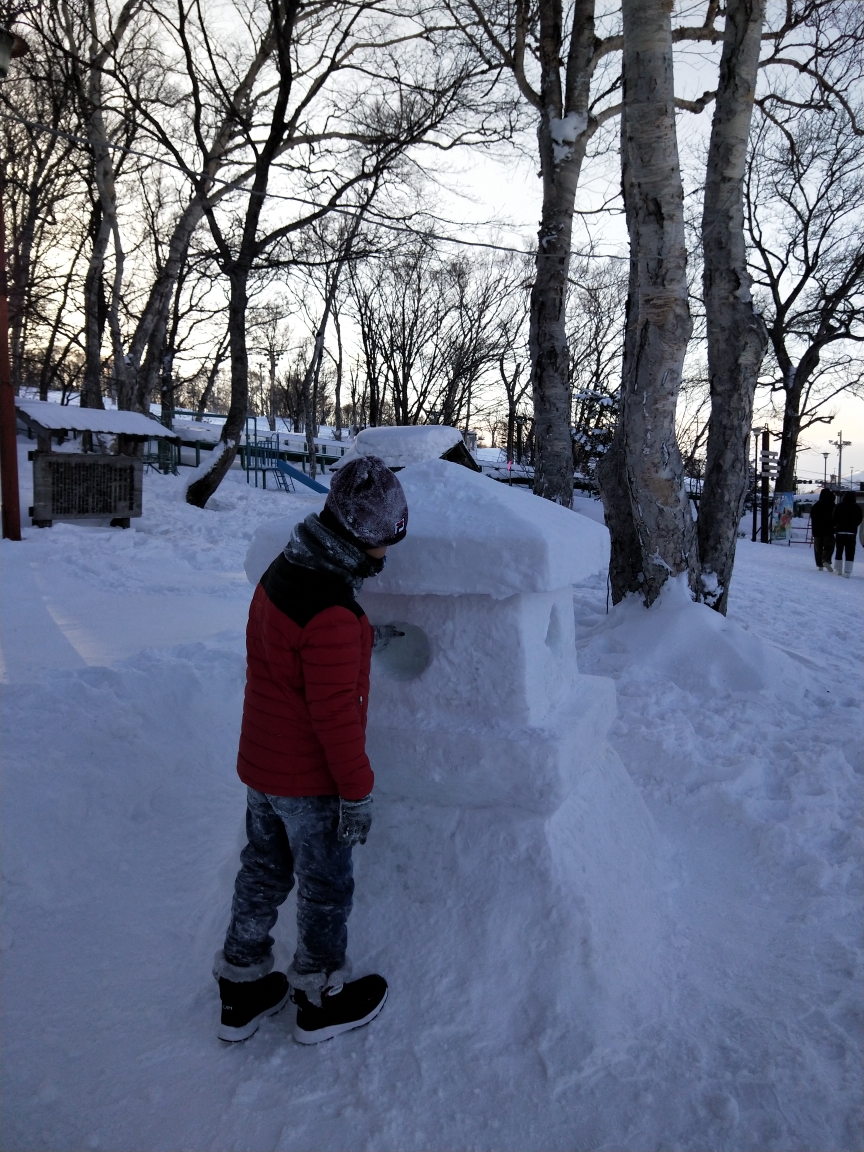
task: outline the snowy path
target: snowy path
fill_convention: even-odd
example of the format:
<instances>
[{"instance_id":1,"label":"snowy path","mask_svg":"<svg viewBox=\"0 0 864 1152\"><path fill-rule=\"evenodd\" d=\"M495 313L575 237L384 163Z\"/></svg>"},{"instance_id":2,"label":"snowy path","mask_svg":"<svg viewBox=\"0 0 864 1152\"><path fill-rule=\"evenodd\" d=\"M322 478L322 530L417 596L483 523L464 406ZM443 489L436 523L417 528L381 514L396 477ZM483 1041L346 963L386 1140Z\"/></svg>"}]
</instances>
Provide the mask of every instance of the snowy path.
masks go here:
<instances>
[{"instance_id":1,"label":"snowy path","mask_svg":"<svg viewBox=\"0 0 864 1152\"><path fill-rule=\"evenodd\" d=\"M861 1148L860 1040L862 585L813 571L810 551L742 544L730 608L731 632L687 631L691 616L626 607L606 617L603 580L576 590L582 670L616 677L620 704L613 742L650 806L665 848L667 995L655 1019L592 1050L532 1015L532 983L543 979L532 940L502 951L501 966L524 977L524 1001L504 1014L494 986L460 987L448 975L450 909L471 888L471 874L454 874L446 891L418 888L409 924L388 921L385 892L365 890L360 856L351 948L358 970L379 967L391 980L394 994L375 1026L309 1051L289 1041L285 1013L267 1022L251 1042L228 1049L215 1039L218 1002L208 966L223 932L240 835L243 792L233 768L243 679L242 624L251 591L241 572L247 542L256 525L310 499L250 491L231 477L205 513L181 504L174 479L147 478L144 519L130 532L59 527L3 548L4 766L4 1148L12 1150L257 1150L536 1149L848 1150ZM393 861L393 884L421 826L426 838L482 838L500 884L520 850L491 824L471 826L458 811L403 810L381 804L367 851ZM283 956L291 949L290 902L278 928ZM440 955L419 942L440 940Z\"/></svg>"},{"instance_id":2,"label":"snowy path","mask_svg":"<svg viewBox=\"0 0 864 1152\"><path fill-rule=\"evenodd\" d=\"M689 651L659 629L628 645L618 642L589 592L577 592L583 633L582 668L616 676L620 710L613 743L637 782L674 854L670 899L679 953L673 1021L657 1026L656 1043L664 1058L647 1057L645 1035L605 1068L594 1091L600 1095L653 1063L663 1082L676 1084L672 1110L667 1092L652 1090L641 1122L645 1143L627 1134L625 1147L655 1147L661 1134L670 1146L724 1148L860 1149L861 987L861 847L860 824L862 660L861 584L816 572L809 549L785 549L741 542L728 616L796 661L771 661L755 673L776 690L739 692L707 683L722 657L705 635ZM667 676L653 681L658 663L666 663ZM753 664L736 669L741 677L753 674Z\"/></svg>"}]
</instances>

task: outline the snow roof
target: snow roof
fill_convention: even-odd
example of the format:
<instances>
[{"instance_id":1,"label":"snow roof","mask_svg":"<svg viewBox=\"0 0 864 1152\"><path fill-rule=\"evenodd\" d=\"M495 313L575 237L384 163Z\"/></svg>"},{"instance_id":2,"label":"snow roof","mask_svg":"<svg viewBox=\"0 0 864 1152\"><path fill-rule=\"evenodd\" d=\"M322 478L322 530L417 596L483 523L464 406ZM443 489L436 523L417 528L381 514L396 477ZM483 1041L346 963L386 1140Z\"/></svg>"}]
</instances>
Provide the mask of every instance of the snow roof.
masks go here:
<instances>
[{"instance_id":1,"label":"snow roof","mask_svg":"<svg viewBox=\"0 0 864 1152\"><path fill-rule=\"evenodd\" d=\"M212 423L174 420L174 434L187 441L201 440L207 443L217 443L221 436L222 426Z\"/></svg>"},{"instance_id":2,"label":"snow roof","mask_svg":"<svg viewBox=\"0 0 864 1152\"><path fill-rule=\"evenodd\" d=\"M380 457L390 468L401 468L431 460L439 459L455 445L463 441L462 433L456 428L441 425L421 426L377 427L364 429L358 433L351 448L336 467L340 467L359 455Z\"/></svg>"},{"instance_id":3,"label":"snow roof","mask_svg":"<svg viewBox=\"0 0 864 1152\"><path fill-rule=\"evenodd\" d=\"M410 594L485 594L500 599L520 592L550 592L596 572L608 564L609 538L607 528L565 508L446 461L436 460L407 467L399 474L409 505L408 534L402 542L390 549L383 574L367 583L364 592Z\"/></svg>"},{"instance_id":4,"label":"snow roof","mask_svg":"<svg viewBox=\"0 0 864 1152\"><path fill-rule=\"evenodd\" d=\"M527 490L509 486L451 462L436 460L407 467L398 474L409 504L408 535L389 550L383 574L366 582L363 593L433 594L443 595L484 594L500 600L517 593L555 591L608 566L609 534L604 525L537 497ZM244 566L249 581L255 584L286 544L297 521L323 506L323 499L295 509L287 517L261 525L252 537Z\"/></svg>"},{"instance_id":5,"label":"snow roof","mask_svg":"<svg viewBox=\"0 0 864 1152\"><path fill-rule=\"evenodd\" d=\"M22 400L16 401L16 409L28 421L52 431L86 431L116 435L126 435L151 438L166 437L172 438L176 435L156 420L137 412L95 409L40 401Z\"/></svg>"}]
</instances>

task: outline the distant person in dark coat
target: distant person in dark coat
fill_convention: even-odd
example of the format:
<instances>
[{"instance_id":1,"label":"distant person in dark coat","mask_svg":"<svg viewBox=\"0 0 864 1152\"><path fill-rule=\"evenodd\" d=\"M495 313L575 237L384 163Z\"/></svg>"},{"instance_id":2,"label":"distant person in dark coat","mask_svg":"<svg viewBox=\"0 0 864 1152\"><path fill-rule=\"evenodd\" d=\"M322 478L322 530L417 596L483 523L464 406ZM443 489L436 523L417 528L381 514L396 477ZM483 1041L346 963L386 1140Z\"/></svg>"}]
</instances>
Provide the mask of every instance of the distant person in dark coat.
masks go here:
<instances>
[{"instance_id":1,"label":"distant person in dark coat","mask_svg":"<svg viewBox=\"0 0 864 1152\"><path fill-rule=\"evenodd\" d=\"M849 491L843 494L842 500L835 508L833 515L833 524L836 542L835 568L839 575L851 578L856 548L856 533L864 518L864 513L858 504L854 493ZM844 552L845 554L845 570L844 567Z\"/></svg>"},{"instance_id":2,"label":"distant person in dark coat","mask_svg":"<svg viewBox=\"0 0 864 1152\"><path fill-rule=\"evenodd\" d=\"M826 488L821 491L818 501L811 507L810 521L815 561L818 569L833 572L831 561L834 544L834 537L833 516L836 497L834 492Z\"/></svg>"}]
</instances>

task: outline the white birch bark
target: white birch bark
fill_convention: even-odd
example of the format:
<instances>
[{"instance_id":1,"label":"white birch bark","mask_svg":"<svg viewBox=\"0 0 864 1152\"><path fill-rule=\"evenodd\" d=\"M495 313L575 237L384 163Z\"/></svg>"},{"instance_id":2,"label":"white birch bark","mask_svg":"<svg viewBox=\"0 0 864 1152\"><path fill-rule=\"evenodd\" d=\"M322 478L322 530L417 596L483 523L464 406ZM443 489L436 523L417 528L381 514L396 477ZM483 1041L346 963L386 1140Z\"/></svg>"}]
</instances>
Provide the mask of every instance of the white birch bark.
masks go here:
<instances>
[{"instance_id":1,"label":"white birch bark","mask_svg":"<svg viewBox=\"0 0 864 1152\"><path fill-rule=\"evenodd\" d=\"M573 495L573 459L570 432L570 392L566 330L566 308L575 197L587 143L596 125L589 126L591 65L596 48L594 24L594 0L576 0L565 84L561 84L562 14L558 0L541 0L539 49L541 69L538 139L543 187L542 211L531 300L529 348L531 353L536 455L534 493L570 508Z\"/></svg>"},{"instance_id":2,"label":"white birch bark","mask_svg":"<svg viewBox=\"0 0 864 1152\"><path fill-rule=\"evenodd\" d=\"M623 46L622 179L630 244L630 277L619 422L614 445L598 470L613 541L610 575L614 600L638 589L650 606L668 579L684 572L695 590L698 570L695 527L684 482L682 461L675 434L675 413L684 356L692 327L688 304L682 187L676 137L671 18L672 0L623 0Z\"/></svg>"},{"instance_id":3,"label":"white birch bark","mask_svg":"<svg viewBox=\"0 0 864 1152\"><path fill-rule=\"evenodd\" d=\"M126 0L107 39L100 42L95 4L90 0L86 9L89 38L89 54L86 78L78 76L85 116L88 143L91 148L93 177L100 208L98 224L94 231L85 285L85 371L81 399L82 406L103 408L101 389L101 347L103 324L102 307L104 264L109 240L113 235L115 242L115 271L106 313L111 333L115 375L121 387L125 378L125 367L120 336L118 315L123 269L123 251L120 245L116 209L115 175L104 117L103 73L107 61L126 35L133 19L141 7L141 0ZM75 18L65 2L63 12L70 52L76 53Z\"/></svg>"},{"instance_id":4,"label":"white birch bark","mask_svg":"<svg viewBox=\"0 0 864 1152\"><path fill-rule=\"evenodd\" d=\"M698 522L703 599L725 615L739 526L748 478L748 453L755 385L769 336L764 322L754 309L747 265L744 232L744 179L766 0L729 0L707 165L702 224L704 260L703 283L706 312L711 403L705 477Z\"/></svg>"}]
</instances>

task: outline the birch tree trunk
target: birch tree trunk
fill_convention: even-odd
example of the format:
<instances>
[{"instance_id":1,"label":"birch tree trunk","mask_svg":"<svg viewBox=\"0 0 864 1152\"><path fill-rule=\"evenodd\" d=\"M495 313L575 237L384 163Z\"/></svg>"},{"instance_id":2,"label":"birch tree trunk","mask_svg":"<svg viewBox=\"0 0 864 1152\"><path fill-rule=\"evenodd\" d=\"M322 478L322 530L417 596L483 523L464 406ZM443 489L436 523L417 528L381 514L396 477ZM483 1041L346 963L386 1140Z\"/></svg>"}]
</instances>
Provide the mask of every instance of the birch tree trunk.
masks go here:
<instances>
[{"instance_id":1,"label":"birch tree trunk","mask_svg":"<svg viewBox=\"0 0 864 1152\"><path fill-rule=\"evenodd\" d=\"M102 363L101 356L102 338L107 310L105 299L103 272L105 256L111 229L105 221L101 206L98 201L93 207L91 219L91 249L84 284L84 325L85 365L79 406L89 408L104 408L102 393Z\"/></svg>"},{"instance_id":2,"label":"birch tree trunk","mask_svg":"<svg viewBox=\"0 0 864 1152\"><path fill-rule=\"evenodd\" d=\"M675 434L675 413L684 356L692 326L688 304L682 187L676 137L670 0L623 0L623 45L622 180L630 245L630 275L619 421L615 439L600 471L601 491L614 544L610 575L614 602L638 588L650 607L668 579L684 572L695 591L698 569L695 527L684 482L682 461Z\"/></svg>"},{"instance_id":3,"label":"birch tree trunk","mask_svg":"<svg viewBox=\"0 0 864 1152\"><path fill-rule=\"evenodd\" d=\"M522 97L537 111L540 169L543 182L543 204L531 305L530 343L537 459L534 490L538 494L570 507L572 500L573 453L569 429L571 417L565 314L575 196L587 142L602 125L621 111L615 100L618 86L607 70L592 102L590 88L601 61L622 48L622 37L616 33L600 39L595 28L595 0L573 0L566 6L559 0L514 0L496 5L482 0L442 0L472 52L479 51L486 66L492 61L513 74ZM709 0L702 24L675 28L674 41L716 42L720 37L714 26L720 0ZM699 101L682 101L680 105L698 113L712 94L706 93ZM539 64L540 88L534 86L533 72ZM605 24L613 10L606 8L601 13ZM565 35L564 17L569 22L569 35Z\"/></svg>"},{"instance_id":4,"label":"birch tree trunk","mask_svg":"<svg viewBox=\"0 0 864 1152\"><path fill-rule=\"evenodd\" d=\"M334 436L337 441L342 441L342 402L341 398L343 369L343 344L339 309L334 307L333 313L334 325L337 341L337 354L335 366L335 422Z\"/></svg>"},{"instance_id":5,"label":"birch tree trunk","mask_svg":"<svg viewBox=\"0 0 864 1152\"><path fill-rule=\"evenodd\" d=\"M119 298L122 287L123 255L120 244L116 210L115 173L104 115L103 71L112 55L119 47L141 7L141 0L126 0L117 15L109 36L103 44L99 39L96 7L92 0L88 0L85 16L89 47L85 78L81 76L77 56L76 17L67 2L63 4L62 12L71 58L75 60L76 80L92 158L92 174L99 205L99 223L94 222L93 241L85 286L85 372L80 401L82 406L103 408L101 346L104 323L107 318L111 332L115 379L122 384L126 376L118 318ZM104 299L104 268L108 242L112 235L115 240L115 273L112 284L110 303L106 306Z\"/></svg>"},{"instance_id":6,"label":"birch tree trunk","mask_svg":"<svg viewBox=\"0 0 864 1152\"><path fill-rule=\"evenodd\" d=\"M819 366L821 349L815 344L810 346L795 365L783 341L783 361L777 360L783 364L784 394L783 423L777 465L774 492L794 492L798 442L804 421L802 414L802 400L809 381ZM779 342L775 339L774 346L776 351Z\"/></svg>"},{"instance_id":7,"label":"birch tree trunk","mask_svg":"<svg viewBox=\"0 0 864 1152\"><path fill-rule=\"evenodd\" d=\"M268 399L268 427L271 432L275 432L276 428L277 395L276 374L277 357L275 351L272 347L268 352L268 382L269 386Z\"/></svg>"},{"instance_id":8,"label":"birch tree trunk","mask_svg":"<svg viewBox=\"0 0 864 1152\"><path fill-rule=\"evenodd\" d=\"M768 339L766 325L753 306L744 235L744 179L766 0L729 0L707 166L702 224L704 301L706 310L711 410L708 433L705 479L699 508L698 531L704 601L725 614L749 470L748 452L755 386Z\"/></svg>"},{"instance_id":9,"label":"birch tree trunk","mask_svg":"<svg viewBox=\"0 0 864 1152\"><path fill-rule=\"evenodd\" d=\"M591 63L595 51L594 0L576 0L565 84L562 88L560 69L563 39L562 14L558 0L541 0L539 49L541 69L538 140L543 188L543 201L531 302L529 343L532 365L532 381L537 458L533 492L570 508L573 501L573 462L570 432L570 394L566 329L566 306L575 197L588 139Z\"/></svg>"}]
</instances>

